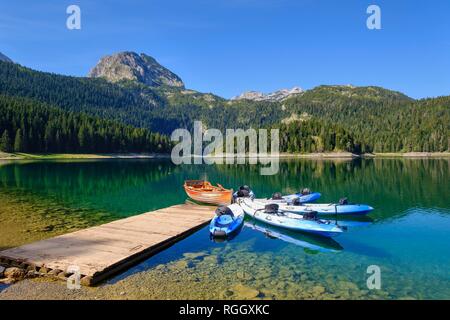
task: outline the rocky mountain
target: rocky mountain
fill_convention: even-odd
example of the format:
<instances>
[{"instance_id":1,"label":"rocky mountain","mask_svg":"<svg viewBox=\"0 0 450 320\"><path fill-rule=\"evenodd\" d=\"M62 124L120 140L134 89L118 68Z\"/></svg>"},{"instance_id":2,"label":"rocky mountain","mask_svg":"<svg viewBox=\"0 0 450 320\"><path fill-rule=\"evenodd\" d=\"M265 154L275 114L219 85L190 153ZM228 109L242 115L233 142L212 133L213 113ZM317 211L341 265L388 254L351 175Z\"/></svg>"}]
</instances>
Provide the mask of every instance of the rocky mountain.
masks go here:
<instances>
[{"instance_id":1,"label":"rocky mountain","mask_svg":"<svg viewBox=\"0 0 450 320\"><path fill-rule=\"evenodd\" d=\"M121 52L115 54L103 57L95 67L88 74L89 77L99 77L104 78L111 82L115 82L123 80L131 80L154 87L165 86L184 88L184 83L178 76L158 63L154 58L142 53L139 55L134 52Z\"/></svg>"},{"instance_id":2,"label":"rocky mountain","mask_svg":"<svg viewBox=\"0 0 450 320\"><path fill-rule=\"evenodd\" d=\"M238 96L232 98L232 100L240 100L263 101L269 101L273 102L280 101L284 100L292 96L301 94L305 91L299 87L294 87L291 89L283 89L270 93L266 94L259 92L255 91L251 91L245 92Z\"/></svg>"},{"instance_id":3,"label":"rocky mountain","mask_svg":"<svg viewBox=\"0 0 450 320\"><path fill-rule=\"evenodd\" d=\"M0 52L0 61L9 62L14 62L6 56Z\"/></svg>"}]
</instances>

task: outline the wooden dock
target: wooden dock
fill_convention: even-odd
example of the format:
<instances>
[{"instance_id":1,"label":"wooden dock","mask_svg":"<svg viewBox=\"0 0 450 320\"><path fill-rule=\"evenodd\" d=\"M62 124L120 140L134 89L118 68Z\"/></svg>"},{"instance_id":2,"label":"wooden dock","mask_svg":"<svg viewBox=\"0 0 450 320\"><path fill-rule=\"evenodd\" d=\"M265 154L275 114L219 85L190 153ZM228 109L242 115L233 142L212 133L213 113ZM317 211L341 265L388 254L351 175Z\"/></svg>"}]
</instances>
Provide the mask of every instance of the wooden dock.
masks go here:
<instances>
[{"instance_id":1,"label":"wooden dock","mask_svg":"<svg viewBox=\"0 0 450 320\"><path fill-rule=\"evenodd\" d=\"M82 285L93 285L135 264L164 249L197 230L207 224L213 216L216 207L188 204L177 205L115 221L105 224L6 250L0 252L0 260L11 265L18 265L53 275L67 273L67 267L72 266L77 266L82 276Z\"/></svg>"}]
</instances>

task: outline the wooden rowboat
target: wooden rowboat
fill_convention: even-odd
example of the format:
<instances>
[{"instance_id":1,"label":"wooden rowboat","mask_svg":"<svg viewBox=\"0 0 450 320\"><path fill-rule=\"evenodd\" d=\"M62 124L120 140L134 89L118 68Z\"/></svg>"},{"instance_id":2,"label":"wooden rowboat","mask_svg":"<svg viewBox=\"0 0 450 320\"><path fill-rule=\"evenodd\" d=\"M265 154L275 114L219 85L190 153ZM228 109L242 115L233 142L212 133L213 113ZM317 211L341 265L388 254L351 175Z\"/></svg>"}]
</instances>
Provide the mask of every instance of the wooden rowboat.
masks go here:
<instances>
[{"instance_id":1,"label":"wooden rowboat","mask_svg":"<svg viewBox=\"0 0 450 320\"><path fill-rule=\"evenodd\" d=\"M217 186L213 186L212 184L207 181L201 180L187 180L184 184L184 188L188 196L194 200L201 202L210 204L225 205L230 204L231 202L233 191L232 189L226 189L218 183Z\"/></svg>"}]
</instances>

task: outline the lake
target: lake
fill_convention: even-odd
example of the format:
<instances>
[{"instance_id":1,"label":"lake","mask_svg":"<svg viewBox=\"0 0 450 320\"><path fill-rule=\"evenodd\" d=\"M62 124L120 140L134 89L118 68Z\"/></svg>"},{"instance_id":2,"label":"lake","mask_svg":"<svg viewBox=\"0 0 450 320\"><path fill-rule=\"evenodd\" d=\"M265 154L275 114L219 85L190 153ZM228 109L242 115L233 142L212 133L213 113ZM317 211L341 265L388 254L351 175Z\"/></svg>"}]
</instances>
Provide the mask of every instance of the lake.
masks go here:
<instances>
[{"instance_id":1,"label":"lake","mask_svg":"<svg viewBox=\"0 0 450 320\"><path fill-rule=\"evenodd\" d=\"M272 176L260 176L258 165L191 165L175 166L168 159L149 160L53 161L29 162L0 162L0 249L6 248L184 202L186 198L182 185L185 179L205 179L232 188L245 184L250 185L258 197L269 197L273 192L293 193L304 187L323 193L319 202L336 202L345 195L351 202L368 204L376 208L368 217L337 222L348 227L347 232L331 240L282 230L256 223L247 217L245 226L235 238L224 242L211 241L206 227L174 245L94 289L96 296L115 298L126 292L128 298L194 298L205 299L218 298L315 299L450 299L450 159L379 159L323 160L294 159L281 161L279 174ZM366 284L368 277L367 268L374 265L381 269L381 289L369 290Z\"/></svg>"}]
</instances>

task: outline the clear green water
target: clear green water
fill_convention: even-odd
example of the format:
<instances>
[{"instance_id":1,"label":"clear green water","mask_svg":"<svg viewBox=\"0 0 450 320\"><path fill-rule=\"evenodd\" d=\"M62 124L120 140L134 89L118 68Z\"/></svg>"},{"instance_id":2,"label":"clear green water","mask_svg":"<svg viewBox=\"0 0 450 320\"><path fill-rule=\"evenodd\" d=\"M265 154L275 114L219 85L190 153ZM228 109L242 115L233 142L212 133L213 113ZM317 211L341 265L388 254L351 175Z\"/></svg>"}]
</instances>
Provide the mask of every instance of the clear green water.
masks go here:
<instances>
[{"instance_id":1,"label":"clear green water","mask_svg":"<svg viewBox=\"0 0 450 320\"><path fill-rule=\"evenodd\" d=\"M184 180L202 178L231 187L247 184L261 197L269 196L274 192L292 193L305 186L323 193L322 202L333 202L346 195L350 201L369 204L377 209L368 218L347 222L356 225L334 240L329 240L272 229L284 238L279 239L254 229L250 219L237 237L228 242L216 243L209 240L208 232L205 228L108 282L104 287L127 284L129 288L135 286L144 297L157 280L175 279L170 287L166 285L161 297L238 298L256 297L282 299L321 298L338 299L355 298L392 299L407 298L430 299L450 299L450 161L446 159L359 159L351 161L291 160L281 162L279 175L272 176L260 176L258 166L175 166L168 160L123 160L10 163L0 163L0 195L5 203L5 199L15 199L20 203L44 206L45 210L38 211L42 219L63 217L64 224L73 224L80 227L101 223L183 202L187 199L181 186ZM378 265L381 269L381 290L368 290L366 284L368 265ZM28 206L22 209L17 206L16 215L27 215ZM7 214L5 209L0 201L0 214ZM261 230L269 226L257 225Z\"/></svg>"}]
</instances>

